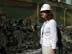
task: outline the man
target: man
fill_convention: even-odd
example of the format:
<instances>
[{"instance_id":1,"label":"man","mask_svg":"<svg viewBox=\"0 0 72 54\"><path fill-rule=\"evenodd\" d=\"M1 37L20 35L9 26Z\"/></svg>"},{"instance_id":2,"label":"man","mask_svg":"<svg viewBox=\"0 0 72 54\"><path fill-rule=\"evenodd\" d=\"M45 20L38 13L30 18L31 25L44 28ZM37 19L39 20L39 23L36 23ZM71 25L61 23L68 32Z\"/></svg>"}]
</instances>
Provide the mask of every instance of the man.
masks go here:
<instances>
[{"instance_id":1,"label":"man","mask_svg":"<svg viewBox=\"0 0 72 54\"><path fill-rule=\"evenodd\" d=\"M57 38L57 28L56 30L57 25L55 20L53 19L53 15L51 11L52 10L50 5L48 4L43 4L43 6L42 6L40 11L41 13L41 17L45 20L42 26L41 30L41 34L40 43L42 47L42 54L55 54L55 51L57 47L56 48Z\"/></svg>"}]
</instances>

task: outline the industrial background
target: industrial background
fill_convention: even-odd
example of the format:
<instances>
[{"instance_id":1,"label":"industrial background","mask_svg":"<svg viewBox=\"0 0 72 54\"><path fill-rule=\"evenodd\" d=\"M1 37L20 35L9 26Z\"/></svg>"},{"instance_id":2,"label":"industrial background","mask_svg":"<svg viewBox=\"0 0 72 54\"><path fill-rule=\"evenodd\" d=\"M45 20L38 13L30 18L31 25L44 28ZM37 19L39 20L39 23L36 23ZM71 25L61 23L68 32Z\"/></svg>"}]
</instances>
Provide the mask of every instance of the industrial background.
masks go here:
<instances>
[{"instance_id":1,"label":"industrial background","mask_svg":"<svg viewBox=\"0 0 72 54\"><path fill-rule=\"evenodd\" d=\"M72 0L0 0L0 53L3 54L28 54L26 53L33 54L41 54L41 47L39 43L40 35L40 30L43 20L41 18L39 13L41 12L39 11L42 4L44 3L48 3L52 6L53 10L54 18L55 18L57 22L59 27L60 27L62 33L63 41L63 50L61 51L64 51L60 54L72 54L72 36L71 38L72 34ZM37 30L33 31L33 29L34 28ZM57 53L59 54L59 52Z\"/></svg>"}]
</instances>

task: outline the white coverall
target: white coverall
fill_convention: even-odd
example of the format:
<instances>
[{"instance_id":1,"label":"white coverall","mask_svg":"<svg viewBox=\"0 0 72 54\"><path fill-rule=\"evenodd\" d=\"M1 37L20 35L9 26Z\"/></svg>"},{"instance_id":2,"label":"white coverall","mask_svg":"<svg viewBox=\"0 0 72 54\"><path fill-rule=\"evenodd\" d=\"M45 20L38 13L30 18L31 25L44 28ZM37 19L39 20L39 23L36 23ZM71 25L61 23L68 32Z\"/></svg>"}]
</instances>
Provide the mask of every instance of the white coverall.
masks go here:
<instances>
[{"instance_id":1,"label":"white coverall","mask_svg":"<svg viewBox=\"0 0 72 54\"><path fill-rule=\"evenodd\" d=\"M56 49L57 47L56 48L57 38L57 27L56 29L57 26L56 21L53 19L49 20L48 20L44 22L42 27L41 30L41 34L40 43L42 47L42 53L45 54L51 54L50 50L52 49Z\"/></svg>"}]
</instances>

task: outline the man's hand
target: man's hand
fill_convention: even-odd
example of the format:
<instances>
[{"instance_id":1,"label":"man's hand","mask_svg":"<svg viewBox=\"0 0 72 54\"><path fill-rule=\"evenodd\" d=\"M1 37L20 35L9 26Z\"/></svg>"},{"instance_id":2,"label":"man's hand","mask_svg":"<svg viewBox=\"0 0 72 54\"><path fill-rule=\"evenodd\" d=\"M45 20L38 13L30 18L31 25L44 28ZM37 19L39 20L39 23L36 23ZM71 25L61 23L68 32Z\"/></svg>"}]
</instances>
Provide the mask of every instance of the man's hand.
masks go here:
<instances>
[{"instance_id":1,"label":"man's hand","mask_svg":"<svg viewBox=\"0 0 72 54\"><path fill-rule=\"evenodd\" d=\"M56 49L51 49L50 53L53 54L55 54L56 53Z\"/></svg>"}]
</instances>

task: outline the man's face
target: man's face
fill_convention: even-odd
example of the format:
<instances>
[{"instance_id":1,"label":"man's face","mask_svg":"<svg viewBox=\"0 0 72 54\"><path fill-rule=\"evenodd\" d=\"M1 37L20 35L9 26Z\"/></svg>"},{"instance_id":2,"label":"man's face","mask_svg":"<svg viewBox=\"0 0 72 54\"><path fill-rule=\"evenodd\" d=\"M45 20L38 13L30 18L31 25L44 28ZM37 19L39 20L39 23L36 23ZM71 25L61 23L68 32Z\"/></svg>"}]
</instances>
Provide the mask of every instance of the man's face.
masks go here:
<instances>
[{"instance_id":1,"label":"man's face","mask_svg":"<svg viewBox=\"0 0 72 54\"><path fill-rule=\"evenodd\" d=\"M51 12L49 11L42 11L41 13L41 17L45 20L47 20L51 18Z\"/></svg>"},{"instance_id":2,"label":"man's face","mask_svg":"<svg viewBox=\"0 0 72 54\"><path fill-rule=\"evenodd\" d=\"M41 17L45 19L46 18L48 14L45 12L41 12Z\"/></svg>"},{"instance_id":3,"label":"man's face","mask_svg":"<svg viewBox=\"0 0 72 54\"><path fill-rule=\"evenodd\" d=\"M51 11L43 11L41 12L41 16L44 20L48 20L54 16L52 15Z\"/></svg>"}]
</instances>

